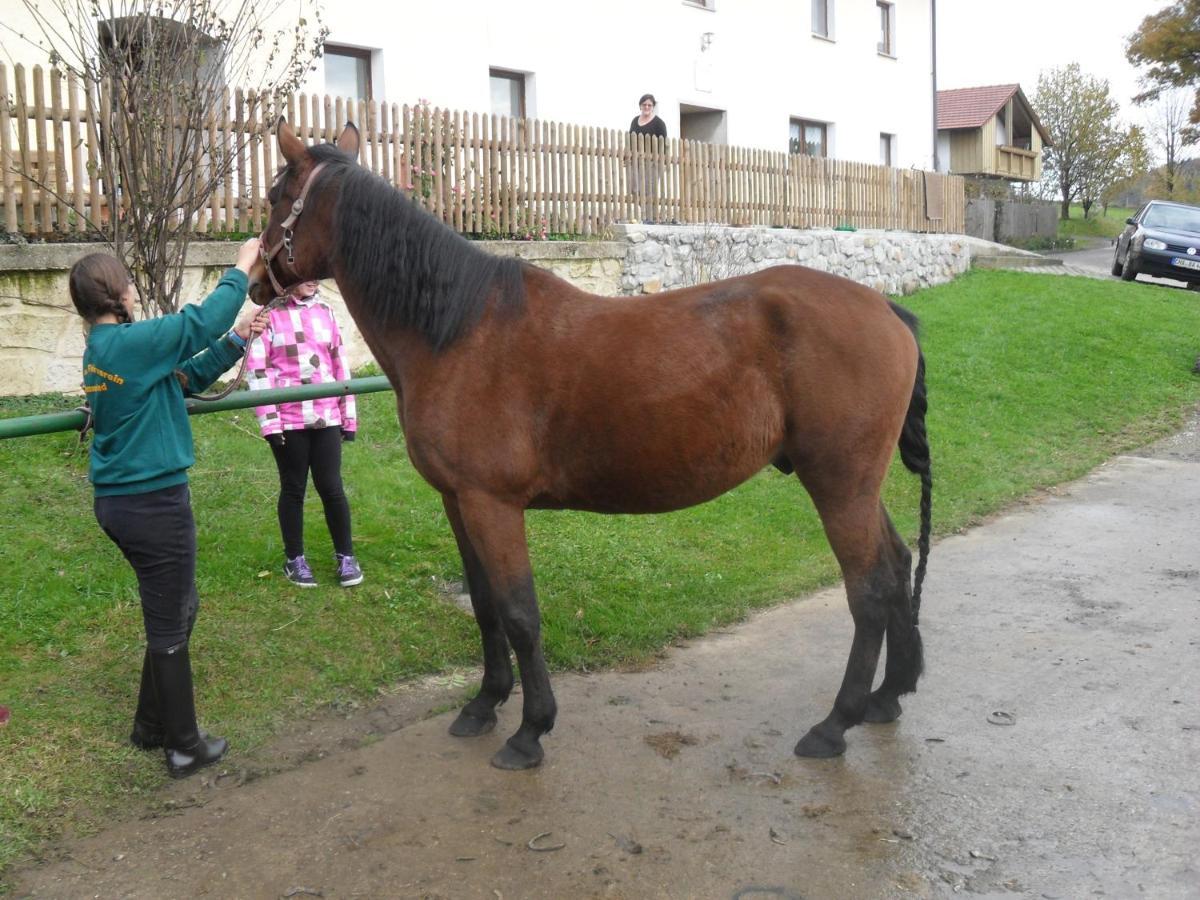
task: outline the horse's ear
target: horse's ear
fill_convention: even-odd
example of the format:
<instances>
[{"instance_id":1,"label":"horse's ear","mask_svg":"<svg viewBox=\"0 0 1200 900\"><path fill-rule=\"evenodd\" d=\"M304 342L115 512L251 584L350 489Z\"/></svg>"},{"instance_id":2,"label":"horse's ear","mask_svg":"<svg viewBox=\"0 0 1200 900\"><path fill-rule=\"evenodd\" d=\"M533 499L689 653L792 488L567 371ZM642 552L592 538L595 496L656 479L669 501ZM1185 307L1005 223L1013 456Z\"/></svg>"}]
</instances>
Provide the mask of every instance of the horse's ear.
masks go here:
<instances>
[{"instance_id":1,"label":"horse's ear","mask_svg":"<svg viewBox=\"0 0 1200 900\"><path fill-rule=\"evenodd\" d=\"M353 122L348 121L342 133L338 138L336 143L339 148L353 156L357 157L360 144L360 135L359 131Z\"/></svg>"},{"instance_id":2,"label":"horse's ear","mask_svg":"<svg viewBox=\"0 0 1200 900\"><path fill-rule=\"evenodd\" d=\"M276 130L279 149L285 160L290 164L295 164L303 158L305 151L304 144L296 135L284 117L279 118Z\"/></svg>"}]
</instances>

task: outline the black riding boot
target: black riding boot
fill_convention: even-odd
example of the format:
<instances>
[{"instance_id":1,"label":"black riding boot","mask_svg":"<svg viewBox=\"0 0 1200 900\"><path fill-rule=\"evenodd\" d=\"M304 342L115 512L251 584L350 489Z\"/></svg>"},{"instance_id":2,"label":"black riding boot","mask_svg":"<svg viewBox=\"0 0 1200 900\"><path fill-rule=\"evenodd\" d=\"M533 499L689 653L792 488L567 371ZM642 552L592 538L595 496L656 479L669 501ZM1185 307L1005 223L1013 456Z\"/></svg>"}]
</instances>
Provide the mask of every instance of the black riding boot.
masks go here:
<instances>
[{"instance_id":1,"label":"black riding boot","mask_svg":"<svg viewBox=\"0 0 1200 900\"><path fill-rule=\"evenodd\" d=\"M136 749L147 750L155 749L163 746L163 727L158 708L151 669L150 651L147 649L144 656L137 708L134 718L130 741Z\"/></svg>"},{"instance_id":2,"label":"black riding boot","mask_svg":"<svg viewBox=\"0 0 1200 900\"><path fill-rule=\"evenodd\" d=\"M163 724L158 708L158 700L154 690L151 668L150 652L148 648L144 654L137 708L130 737L131 744L136 748L142 750L153 750L163 746ZM198 609L199 599L193 586L192 596L189 602L189 614L186 638L190 639ZM200 734L202 738L209 738L208 734L201 729Z\"/></svg>"},{"instance_id":3,"label":"black riding boot","mask_svg":"<svg viewBox=\"0 0 1200 900\"><path fill-rule=\"evenodd\" d=\"M196 724L192 678L188 646L185 642L165 650L150 652L152 673L164 730L164 749L168 773L175 778L186 777L201 768L219 761L229 748L224 738L203 736Z\"/></svg>"}]
</instances>

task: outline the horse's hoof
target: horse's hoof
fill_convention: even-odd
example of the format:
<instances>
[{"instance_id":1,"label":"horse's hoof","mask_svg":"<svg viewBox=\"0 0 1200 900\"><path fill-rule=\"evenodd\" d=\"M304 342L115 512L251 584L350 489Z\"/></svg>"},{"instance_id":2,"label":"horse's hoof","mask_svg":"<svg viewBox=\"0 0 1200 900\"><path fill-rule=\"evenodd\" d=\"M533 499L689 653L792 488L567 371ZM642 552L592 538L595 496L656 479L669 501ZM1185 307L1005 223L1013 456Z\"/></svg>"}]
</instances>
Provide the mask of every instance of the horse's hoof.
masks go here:
<instances>
[{"instance_id":1,"label":"horse's hoof","mask_svg":"<svg viewBox=\"0 0 1200 900\"><path fill-rule=\"evenodd\" d=\"M865 722L876 724L890 723L898 719L903 711L898 699L891 697L882 697L872 694L868 701L864 718Z\"/></svg>"},{"instance_id":2,"label":"horse's hoof","mask_svg":"<svg viewBox=\"0 0 1200 900\"><path fill-rule=\"evenodd\" d=\"M498 722L495 713L485 717L480 717L470 714L464 708L450 726L449 732L452 736L463 737L473 737L483 735L492 731Z\"/></svg>"},{"instance_id":3,"label":"horse's hoof","mask_svg":"<svg viewBox=\"0 0 1200 900\"><path fill-rule=\"evenodd\" d=\"M795 754L800 757L811 758L829 758L843 755L847 746L844 738L839 735L831 736L823 734L815 726L798 742L794 749Z\"/></svg>"},{"instance_id":4,"label":"horse's hoof","mask_svg":"<svg viewBox=\"0 0 1200 900\"><path fill-rule=\"evenodd\" d=\"M491 758L491 763L494 767L505 770L521 770L533 768L540 765L544 757L544 752L539 744L534 744L531 751L526 751L514 746L510 740Z\"/></svg>"}]
</instances>

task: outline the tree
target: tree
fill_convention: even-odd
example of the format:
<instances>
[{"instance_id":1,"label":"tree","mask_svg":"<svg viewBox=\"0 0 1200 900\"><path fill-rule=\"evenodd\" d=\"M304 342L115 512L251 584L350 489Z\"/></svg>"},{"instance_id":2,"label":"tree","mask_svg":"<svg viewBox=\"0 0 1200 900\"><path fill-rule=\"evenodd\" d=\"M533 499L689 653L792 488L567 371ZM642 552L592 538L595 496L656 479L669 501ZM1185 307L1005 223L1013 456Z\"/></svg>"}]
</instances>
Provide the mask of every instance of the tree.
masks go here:
<instances>
[{"instance_id":1,"label":"tree","mask_svg":"<svg viewBox=\"0 0 1200 900\"><path fill-rule=\"evenodd\" d=\"M277 0L260 6L246 0L23 0L41 34L23 37L47 51L50 66L79 79L96 129L88 138L98 145L99 166L90 176L99 179L109 214L103 222L94 210L89 224L128 266L139 289L144 312L177 310L186 255L200 210L231 173L235 161L247 150L252 153L263 136L244 128L210 138L210 125L228 99L227 84L247 86L245 115L272 122L282 98L296 90L320 53L326 33L316 12L310 27L301 0Z\"/></svg>"},{"instance_id":2,"label":"tree","mask_svg":"<svg viewBox=\"0 0 1200 900\"><path fill-rule=\"evenodd\" d=\"M1137 126L1131 126L1128 131L1115 133L1102 143L1093 163L1086 167L1081 183L1080 201L1084 211L1084 216L1088 219L1092 206L1099 201L1105 213L1114 196L1145 175L1150 166L1150 157L1143 131Z\"/></svg>"},{"instance_id":3,"label":"tree","mask_svg":"<svg viewBox=\"0 0 1200 900\"><path fill-rule=\"evenodd\" d=\"M1149 119L1150 136L1153 143L1162 155L1164 163L1153 172L1150 190L1153 196L1165 199L1174 199L1181 186L1179 182L1182 174L1180 153L1183 143L1183 134L1187 121L1190 98L1186 92L1177 89L1161 93Z\"/></svg>"},{"instance_id":4,"label":"tree","mask_svg":"<svg viewBox=\"0 0 1200 900\"><path fill-rule=\"evenodd\" d=\"M1076 200L1083 201L1086 212L1116 182L1145 166L1144 139L1139 129L1126 129L1118 119L1118 105L1110 94L1108 82L1083 73L1076 62L1065 67L1040 72L1034 105L1053 145L1044 150L1043 178L1052 193L1060 199L1062 219L1070 218L1070 204Z\"/></svg>"},{"instance_id":5,"label":"tree","mask_svg":"<svg viewBox=\"0 0 1200 900\"><path fill-rule=\"evenodd\" d=\"M1143 79L1148 88L1133 99L1139 103L1155 100L1169 88L1190 88L1194 94L1189 119L1191 125L1180 132L1184 144L1200 141L1200 124L1200 0L1178 0L1159 12L1146 17L1129 40L1126 49L1127 59L1136 67L1149 67Z\"/></svg>"}]
</instances>

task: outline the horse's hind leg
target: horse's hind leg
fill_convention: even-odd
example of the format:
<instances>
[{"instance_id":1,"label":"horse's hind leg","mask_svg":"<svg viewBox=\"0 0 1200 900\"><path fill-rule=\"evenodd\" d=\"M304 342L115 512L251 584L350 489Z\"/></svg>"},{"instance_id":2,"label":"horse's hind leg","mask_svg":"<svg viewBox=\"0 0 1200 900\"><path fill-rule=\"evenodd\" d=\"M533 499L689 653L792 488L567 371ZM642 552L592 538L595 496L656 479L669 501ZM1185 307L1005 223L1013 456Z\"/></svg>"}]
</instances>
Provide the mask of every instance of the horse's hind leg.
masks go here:
<instances>
[{"instance_id":1,"label":"horse's hind leg","mask_svg":"<svg viewBox=\"0 0 1200 900\"><path fill-rule=\"evenodd\" d=\"M878 495L853 497L849 492L858 485L847 479L848 490L828 493L809 487L822 518L828 538L843 572L850 609L854 623L854 635L844 677L832 710L824 720L811 728L796 745L795 754L805 757L829 757L843 754L846 745L843 732L864 720L868 706L868 700L889 618L889 599L895 590L895 568L890 559L890 543L883 532Z\"/></svg>"},{"instance_id":2,"label":"horse's hind leg","mask_svg":"<svg viewBox=\"0 0 1200 900\"><path fill-rule=\"evenodd\" d=\"M911 552L895 529L885 511L880 511L886 528L891 559L895 576L889 598L889 612L886 633L886 654L885 675L880 687L871 694L868 702L865 721L873 723L893 722L902 712L898 697L916 690L916 683L923 670L923 652L920 634L915 624L912 606L911 579Z\"/></svg>"},{"instance_id":3,"label":"horse's hind leg","mask_svg":"<svg viewBox=\"0 0 1200 900\"><path fill-rule=\"evenodd\" d=\"M509 505L487 495L459 496L458 501L463 527L480 563L481 577L469 576L474 590L476 580L486 582L503 631L516 654L521 676L523 696L522 722L518 730L492 758L492 764L502 769L523 769L537 766L544 759L539 737L553 729L556 713L556 706L541 646L539 613L528 554L523 509Z\"/></svg>"},{"instance_id":4,"label":"horse's hind leg","mask_svg":"<svg viewBox=\"0 0 1200 900\"><path fill-rule=\"evenodd\" d=\"M497 721L495 707L505 702L512 690L514 678L507 640L491 595L491 589L478 556L467 535L456 500L443 495L444 506L459 548L476 621L480 630L483 650L484 668L480 689L476 696L466 704L450 727L450 734L457 736L475 736L491 732Z\"/></svg>"}]
</instances>

